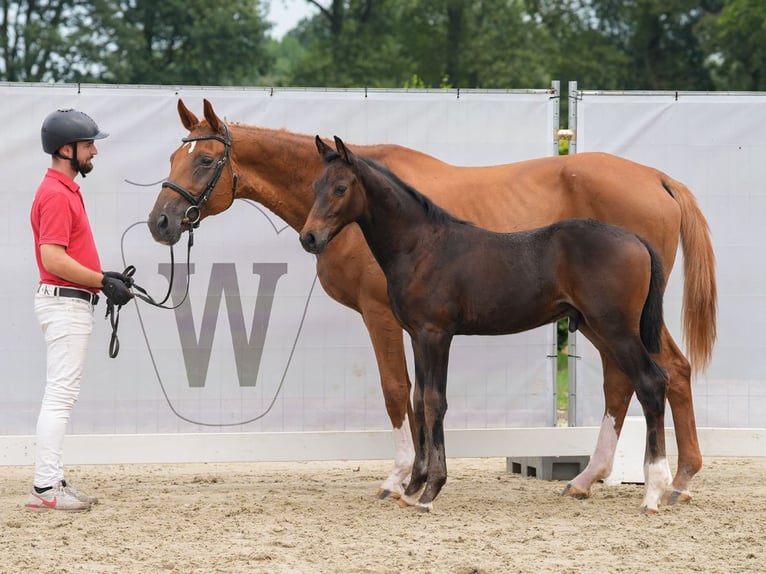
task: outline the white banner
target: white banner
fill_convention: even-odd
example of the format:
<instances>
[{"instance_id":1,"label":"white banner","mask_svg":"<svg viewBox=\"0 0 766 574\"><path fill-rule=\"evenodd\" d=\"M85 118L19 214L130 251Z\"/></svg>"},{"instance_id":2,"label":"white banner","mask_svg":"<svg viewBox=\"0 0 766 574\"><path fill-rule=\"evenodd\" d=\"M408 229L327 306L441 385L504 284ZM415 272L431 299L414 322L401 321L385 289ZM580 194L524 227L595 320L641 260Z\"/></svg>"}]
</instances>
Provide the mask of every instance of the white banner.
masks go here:
<instances>
[{"instance_id":1,"label":"white banner","mask_svg":"<svg viewBox=\"0 0 766 574\"><path fill-rule=\"evenodd\" d=\"M105 270L122 270L126 263L137 266L136 281L158 299L168 289L169 249L154 243L144 223L169 169L169 157L186 134L175 109L179 97L201 117L203 97L211 101L219 115L229 121L342 138L349 143L399 143L459 165L483 165L516 161L551 154L558 100L547 91L514 92L216 89L0 84L3 160L0 223L4 283L0 303L5 328L0 331L0 394L0 434L33 435L45 378L45 346L31 306L37 279L29 217L33 196L50 162L39 146L41 120L55 108L73 107L91 115L110 138L99 142L94 171L80 183ZM360 315L328 298L315 280L314 258L302 251L295 231L260 205L241 200L225 213L205 220L196 234L191 254L190 298L175 312L132 303L123 309L119 329L121 348L117 359L108 359L109 324L99 303L81 396L70 424L71 434L178 433L240 430L273 432L389 429L372 348ZM447 426L451 429L552 425L551 327L512 337L460 337L454 342L450 365ZM180 300L186 276L185 236L175 249L176 281L175 303Z\"/></svg>"},{"instance_id":2,"label":"white banner","mask_svg":"<svg viewBox=\"0 0 766 574\"><path fill-rule=\"evenodd\" d=\"M763 264L762 220L766 210L766 169L764 136L761 131L766 107L766 94L730 93L594 93L585 91L577 103L577 151L605 151L655 167L686 184L695 195L710 226L717 265L718 297L718 338L710 368L692 381L697 425L713 427L764 427L766 423L766 380L760 360L766 350L766 268ZM577 425L599 424L603 411L601 366L597 351L582 337L578 338L578 350L583 356L577 380ZM683 261L680 248L665 298L665 318L673 336L683 349L680 324L683 271ZM634 397L631 413L640 414L640 408Z\"/></svg>"}]
</instances>

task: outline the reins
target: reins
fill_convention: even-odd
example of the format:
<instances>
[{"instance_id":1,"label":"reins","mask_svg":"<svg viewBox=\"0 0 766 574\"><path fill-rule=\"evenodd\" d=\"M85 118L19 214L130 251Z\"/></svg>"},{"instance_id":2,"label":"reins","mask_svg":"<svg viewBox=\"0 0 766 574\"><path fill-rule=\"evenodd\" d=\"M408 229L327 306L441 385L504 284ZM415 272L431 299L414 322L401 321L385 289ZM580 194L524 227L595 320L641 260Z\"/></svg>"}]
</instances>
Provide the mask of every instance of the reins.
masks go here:
<instances>
[{"instance_id":1,"label":"reins","mask_svg":"<svg viewBox=\"0 0 766 574\"><path fill-rule=\"evenodd\" d=\"M175 274L174 248L170 245L170 277L167 292L159 303L142 287L133 280L136 269L134 265L128 265L122 273L129 281L128 286L135 297L155 307L170 310L175 309L182 305L188 296L190 283L190 253L193 242L193 230L195 226L190 226L186 260L187 278L184 294L181 300L176 304L171 306L165 304L171 296ZM116 305L107 299L107 305L105 317L110 319L112 330L109 346L109 358L115 358L119 352L119 341L117 333L119 322L119 316L122 305ZM122 242L125 235L132 226L123 233Z\"/></svg>"},{"instance_id":2,"label":"reins","mask_svg":"<svg viewBox=\"0 0 766 574\"><path fill-rule=\"evenodd\" d=\"M195 195L182 186L169 180L164 181L160 186L169 188L178 193L191 204L187 209L181 223L189 225L189 237L187 247L187 281L184 295L180 302L173 306L164 305L172 294L175 268L173 246L170 247L171 261L171 272L168 289L164 298L159 302L155 301L144 289L133 280L133 276L136 270L134 266L128 265L123 273L128 280L128 288L132 290L134 296L155 307L172 310L180 306L187 298L189 292L190 276L190 253L193 242L193 230L198 227L201 217L201 210L214 190L222 174L224 168L228 163L232 178L231 200L230 205L234 202L238 181L238 177L230 163L231 139L229 129L223 122L224 134L212 134L183 138L183 143L207 140L216 140L224 144L224 151L215 166L215 171L201 194ZM112 330L109 346L109 358L115 358L119 352L119 341L117 333L119 324L119 316L122 305L115 305L107 299L107 307L105 317L110 319Z\"/></svg>"}]
</instances>

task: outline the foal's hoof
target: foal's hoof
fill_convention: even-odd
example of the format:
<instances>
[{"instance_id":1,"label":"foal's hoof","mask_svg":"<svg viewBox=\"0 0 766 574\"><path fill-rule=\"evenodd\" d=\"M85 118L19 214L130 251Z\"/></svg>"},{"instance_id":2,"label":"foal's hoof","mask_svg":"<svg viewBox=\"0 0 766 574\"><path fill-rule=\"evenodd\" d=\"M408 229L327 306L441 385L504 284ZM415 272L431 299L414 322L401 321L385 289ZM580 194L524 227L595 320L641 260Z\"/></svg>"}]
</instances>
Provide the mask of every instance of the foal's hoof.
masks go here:
<instances>
[{"instance_id":1,"label":"foal's hoof","mask_svg":"<svg viewBox=\"0 0 766 574\"><path fill-rule=\"evenodd\" d=\"M590 494L589 490L583 490L575 486L570 482L564 489L561 494L562 496L566 496L580 500L589 498Z\"/></svg>"},{"instance_id":2,"label":"foal's hoof","mask_svg":"<svg viewBox=\"0 0 766 574\"><path fill-rule=\"evenodd\" d=\"M406 494L402 494L398 502L398 506L401 508L411 508L415 511L419 513L428 513L432 509L433 503L431 502L427 503L423 503L412 497L407 496Z\"/></svg>"},{"instance_id":3,"label":"foal's hoof","mask_svg":"<svg viewBox=\"0 0 766 574\"><path fill-rule=\"evenodd\" d=\"M687 491L670 490L664 493L662 499L662 504L664 505L671 506L677 504L682 504L689 503L692 498L691 494Z\"/></svg>"}]
</instances>

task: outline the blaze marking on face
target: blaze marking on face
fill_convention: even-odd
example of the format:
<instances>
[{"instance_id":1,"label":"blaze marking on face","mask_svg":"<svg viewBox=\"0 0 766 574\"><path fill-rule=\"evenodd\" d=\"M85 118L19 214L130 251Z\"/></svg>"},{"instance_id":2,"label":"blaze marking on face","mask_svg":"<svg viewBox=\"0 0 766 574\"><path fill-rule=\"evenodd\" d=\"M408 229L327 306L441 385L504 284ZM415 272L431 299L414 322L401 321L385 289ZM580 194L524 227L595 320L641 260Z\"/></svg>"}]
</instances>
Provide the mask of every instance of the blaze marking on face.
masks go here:
<instances>
[{"instance_id":1,"label":"blaze marking on face","mask_svg":"<svg viewBox=\"0 0 766 574\"><path fill-rule=\"evenodd\" d=\"M183 147L189 146L188 152L190 155L193 151L196 145L196 141L189 141L191 142L186 142Z\"/></svg>"}]
</instances>

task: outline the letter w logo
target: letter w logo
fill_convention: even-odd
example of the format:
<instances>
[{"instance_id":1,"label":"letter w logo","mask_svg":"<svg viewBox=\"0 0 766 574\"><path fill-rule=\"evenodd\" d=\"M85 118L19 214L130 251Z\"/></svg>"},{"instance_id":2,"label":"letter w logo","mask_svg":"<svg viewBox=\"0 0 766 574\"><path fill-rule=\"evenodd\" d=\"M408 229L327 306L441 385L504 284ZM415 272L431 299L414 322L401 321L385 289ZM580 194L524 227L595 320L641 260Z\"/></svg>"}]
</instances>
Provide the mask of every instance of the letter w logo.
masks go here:
<instances>
[{"instance_id":1,"label":"letter w logo","mask_svg":"<svg viewBox=\"0 0 766 574\"><path fill-rule=\"evenodd\" d=\"M287 263L253 263L253 270L260 278L250 337L247 334L235 263L213 263L198 340L191 305L188 298L174 311L180 338L189 387L204 387L208 370L221 300L224 295L233 344L236 366L240 387L253 387L256 383L278 280L287 272ZM175 306L182 296L187 282L186 265L175 264L176 277L171 296ZM160 264L158 271L170 281L171 264ZM190 264L190 273L194 275L194 265Z\"/></svg>"}]
</instances>

